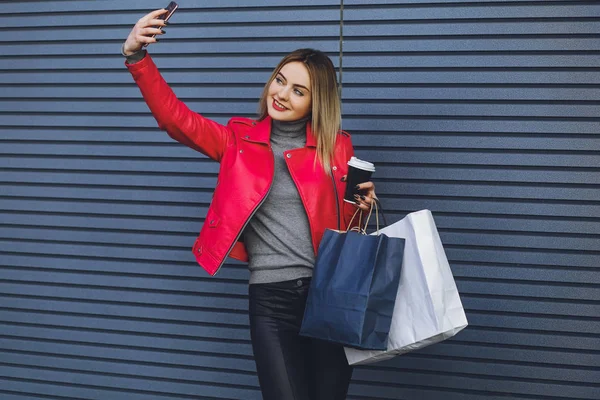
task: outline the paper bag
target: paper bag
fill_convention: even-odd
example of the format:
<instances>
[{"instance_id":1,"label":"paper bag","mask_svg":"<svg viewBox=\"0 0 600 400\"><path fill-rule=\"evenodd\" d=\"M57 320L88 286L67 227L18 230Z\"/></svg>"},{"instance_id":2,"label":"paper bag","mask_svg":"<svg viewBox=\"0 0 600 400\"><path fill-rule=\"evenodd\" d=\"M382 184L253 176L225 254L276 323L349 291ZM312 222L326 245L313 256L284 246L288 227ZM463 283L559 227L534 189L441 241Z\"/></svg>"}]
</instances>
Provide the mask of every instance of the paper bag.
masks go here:
<instances>
[{"instance_id":1,"label":"paper bag","mask_svg":"<svg viewBox=\"0 0 600 400\"><path fill-rule=\"evenodd\" d=\"M354 365L371 363L388 359L398 355L425 347L452 337L468 325L466 317L453 276L430 210L422 210L408 215L403 219L379 231L390 237L405 238L405 245L400 282L394 307L390 331L388 339L387 350L379 351L359 350L347 347L345 351L349 364Z\"/></svg>"}]
</instances>

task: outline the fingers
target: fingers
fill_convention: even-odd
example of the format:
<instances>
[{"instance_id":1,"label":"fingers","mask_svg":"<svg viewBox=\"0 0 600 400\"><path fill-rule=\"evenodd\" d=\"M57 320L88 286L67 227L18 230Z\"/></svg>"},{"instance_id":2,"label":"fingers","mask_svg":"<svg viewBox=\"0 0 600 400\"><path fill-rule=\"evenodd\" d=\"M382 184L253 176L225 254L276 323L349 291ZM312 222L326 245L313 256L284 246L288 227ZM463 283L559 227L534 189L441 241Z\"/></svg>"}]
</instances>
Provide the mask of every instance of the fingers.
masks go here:
<instances>
[{"instance_id":1,"label":"fingers","mask_svg":"<svg viewBox=\"0 0 600 400\"><path fill-rule=\"evenodd\" d=\"M359 193L354 195L355 202L355 206L365 211L370 210L371 206L372 198L376 197L375 194L375 186L373 182L369 181L370 182L365 182L355 186L355 188ZM343 175L341 179L344 183L347 179L347 175Z\"/></svg>"},{"instance_id":2,"label":"fingers","mask_svg":"<svg viewBox=\"0 0 600 400\"><path fill-rule=\"evenodd\" d=\"M155 43L159 41L159 39L155 37L151 37L142 35L138 35L137 37L136 35L136 40L140 43L148 44Z\"/></svg>"},{"instance_id":3,"label":"fingers","mask_svg":"<svg viewBox=\"0 0 600 400\"><path fill-rule=\"evenodd\" d=\"M158 9L151 12L139 19L132 29L123 45L123 54L128 55L132 54L140 50L149 44L159 41L153 36L166 34L161 28L167 25L160 17L168 11L164 9Z\"/></svg>"},{"instance_id":4,"label":"fingers","mask_svg":"<svg viewBox=\"0 0 600 400\"><path fill-rule=\"evenodd\" d=\"M166 33L165 31L159 28L149 27L151 28L145 28L140 30L138 34L141 35L149 36L154 35L162 35Z\"/></svg>"},{"instance_id":5,"label":"fingers","mask_svg":"<svg viewBox=\"0 0 600 400\"><path fill-rule=\"evenodd\" d=\"M158 9L144 16L137 22L136 26L138 29L142 29L150 27L162 27L167 26L167 23L162 19L159 18L168 11L164 9Z\"/></svg>"},{"instance_id":6,"label":"fingers","mask_svg":"<svg viewBox=\"0 0 600 400\"><path fill-rule=\"evenodd\" d=\"M374 183L371 181L367 182L365 182L357 185L356 187L358 190L371 191L373 190L374 192L375 187Z\"/></svg>"},{"instance_id":7,"label":"fingers","mask_svg":"<svg viewBox=\"0 0 600 400\"><path fill-rule=\"evenodd\" d=\"M356 189L360 192L354 196L357 206L362 210L370 210L372 203L376 200L373 200L377 198L375 192L375 186L373 182L369 181L356 185Z\"/></svg>"},{"instance_id":8,"label":"fingers","mask_svg":"<svg viewBox=\"0 0 600 400\"><path fill-rule=\"evenodd\" d=\"M160 40L154 36L158 35L162 35L166 34L165 30L161 29L167 25L163 20L159 19L150 19L141 21L135 32L136 38L138 42L146 44L155 43Z\"/></svg>"},{"instance_id":9,"label":"fingers","mask_svg":"<svg viewBox=\"0 0 600 400\"><path fill-rule=\"evenodd\" d=\"M366 211L370 210L371 206L372 201L373 203L373 198L369 196L365 195L356 194L355 196L354 194L355 202L355 206L361 209L362 210Z\"/></svg>"},{"instance_id":10,"label":"fingers","mask_svg":"<svg viewBox=\"0 0 600 400\"><path fill-rule=\"evenodd\" d=\"M375 187L374 183L369 181L369 182L362 183L355 186L355 190L356 192L357 190L360 195L365 195L368 197L375 197Z\"/></svg>"},{"instance_id":11,"label":"fingers","mask_svg":"<svg viewBox=\"0 0 600 400\"><path fill-rule=\"evenodd\" d=\"M144 27L150 27L148 26L155 27L164 27L168 25L168 23L161 19L152 19L148 21L147 21L145 25L147 25Z\"/></svg>"},{"instance_id":12,"label":"fingers","mask_svg":"<svg viewBox=\"0 0 600 400\"><path fill-rule=\"evenodd\" d=\"M149 19L156 19L163 15L167 13L167 10L163 8L159 9L157 9L149 13L145 16L142 18Z\"/></svg>"}]
</instances>

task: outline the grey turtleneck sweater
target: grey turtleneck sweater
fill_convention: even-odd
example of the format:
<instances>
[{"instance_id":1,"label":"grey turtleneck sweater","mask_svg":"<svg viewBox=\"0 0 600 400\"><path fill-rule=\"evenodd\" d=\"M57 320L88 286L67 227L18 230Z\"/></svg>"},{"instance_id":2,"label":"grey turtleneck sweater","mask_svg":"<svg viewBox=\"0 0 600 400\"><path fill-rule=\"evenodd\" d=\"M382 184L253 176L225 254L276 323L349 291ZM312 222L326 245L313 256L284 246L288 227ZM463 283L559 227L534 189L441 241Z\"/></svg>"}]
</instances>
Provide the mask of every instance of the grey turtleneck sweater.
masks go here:
<instances>
[{"instance_id":1,"label":"grey turtleneck sweater","mask_svg":"<svg viewBox=\"0 0 600 400\"><path fill-rule=\"evenodd\" d=\"M274 179L268 196L249 222L243 234L244 241L249 257L250 283L265 283L283 281L312 276L315 257L307 215L295 184L292 179L283 155L284 151L304 147L306 140L306 125L308 117L299 121L289 122L273 121L271 132L271 147L275 158Z\"/></svg>"},{"instance_id":2,"label":"grey turtleneck sweater","mask_svg":"<svg viewBox=\"0 0 600 400\"><path fill-rule=\"evenodd\" d=\"M292 179L283 155L284 151L304 147L306 140L306 126L308 117L299 121L289 122L273 121L270 140L275 161L273 182L268 196L252 217L243 233L243 238L249 257L250 284L277 282L312 276L315 257L308 218L297 189ZM146 54L145 49L126 57L129 64L140 61Z\"/></svg>"}]
</instances>

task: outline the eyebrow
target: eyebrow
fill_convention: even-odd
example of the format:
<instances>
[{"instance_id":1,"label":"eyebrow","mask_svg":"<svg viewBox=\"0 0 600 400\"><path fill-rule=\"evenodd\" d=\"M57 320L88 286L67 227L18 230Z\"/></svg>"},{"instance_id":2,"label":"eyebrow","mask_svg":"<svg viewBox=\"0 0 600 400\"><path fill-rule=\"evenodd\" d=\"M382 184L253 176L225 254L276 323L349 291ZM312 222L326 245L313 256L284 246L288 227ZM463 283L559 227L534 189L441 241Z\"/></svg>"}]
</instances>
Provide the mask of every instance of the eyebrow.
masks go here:
<instances>
[{"instance_id":1,"label":"eyebrow","mask_svg":"<svg viewBox=\"0 0 600 400\"><path fill-rule=\"evenodd\" d=\"M309 92L310 92L310 90L304 86L303 85L295 84L294 86L302 88ZM284 79L285 80L287 81L287 78L280 72L278 72L278 75L281 75Z\"/></svg>"}]
</instances>

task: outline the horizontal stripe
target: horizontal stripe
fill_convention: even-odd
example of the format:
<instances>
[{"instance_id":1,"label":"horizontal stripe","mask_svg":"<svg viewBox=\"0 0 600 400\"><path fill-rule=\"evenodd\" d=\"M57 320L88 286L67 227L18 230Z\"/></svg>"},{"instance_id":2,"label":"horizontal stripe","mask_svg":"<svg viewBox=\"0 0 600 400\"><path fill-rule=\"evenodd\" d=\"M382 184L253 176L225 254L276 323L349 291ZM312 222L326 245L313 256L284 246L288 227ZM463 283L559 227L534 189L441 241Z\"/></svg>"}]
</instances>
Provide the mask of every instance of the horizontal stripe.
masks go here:
<instances>
[{"instance_id":1,"label":"horizontal stripe","mask_svg":"<svg viewBox=\"0 0 600 400\"><path fill-rule=\"evenodd\" d=\"M343 23L342 127L351 133L357 156L376 163L374 179L388 222L395 222L414 210L431 209L469 321L469 327L450 340L379 363L355 369L348 399L543 400L597 400L600 298L600 196L598 40L600 5L590 2L523 0L344 0L343 17L339 0L200 1L188 0L174 16L161 43L150 46L151 55L178 97L192 109L224 125L233 114L255 118L261 90L280 58L295 48L314 47L325 51L339 69L340 28ZM260 400L248 328L248 272L244 263L229 259L216 277L210 277L196 263L191 248L210 204L220 165L177 143L158 128L118 52L133 23L151 9L166 6L162 2L82 2L58 1L6 2L0 21L7 32L0 41L0 398L10 400L40 399L155 400L179 399Z\"/></svg>"}]
</instances>

